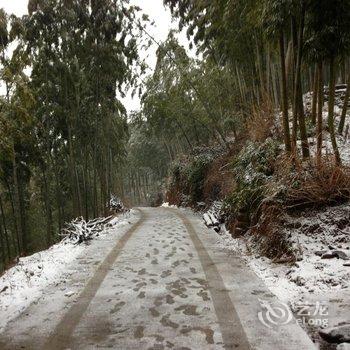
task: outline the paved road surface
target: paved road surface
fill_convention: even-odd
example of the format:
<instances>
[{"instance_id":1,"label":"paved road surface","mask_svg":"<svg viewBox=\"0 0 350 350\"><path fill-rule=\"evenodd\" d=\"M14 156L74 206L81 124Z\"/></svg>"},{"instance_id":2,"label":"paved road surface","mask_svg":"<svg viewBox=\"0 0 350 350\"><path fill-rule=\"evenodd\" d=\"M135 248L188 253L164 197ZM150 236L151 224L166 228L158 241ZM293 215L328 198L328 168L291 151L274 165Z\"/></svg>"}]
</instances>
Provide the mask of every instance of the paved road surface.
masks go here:
<instances>
[{"instance_id":1,"label":"paved road surface","mask_svg":"<svg viewBox=\"0 0 350 350\"><path fill-rule=\"evenodd\" d=\"M294 323L269 329L258 321L258 312L262 310L258 299L274 302L275 298L264 285L237 257L217 249L215 233L206 229L199 218L189 211L161 208L154 209L142 208L127 227L121 239L117 242L103 240L94 242L86 253L73 264L63 280L50 287L41 299L8 325L4 333L0 335L0 349L118 349L122 350L135 349L183 349L204 350L208 349L313 350L314 345L298 325ZM67 286L75 292L74 297L64 297Z\"/></svg>"}]
</instances>

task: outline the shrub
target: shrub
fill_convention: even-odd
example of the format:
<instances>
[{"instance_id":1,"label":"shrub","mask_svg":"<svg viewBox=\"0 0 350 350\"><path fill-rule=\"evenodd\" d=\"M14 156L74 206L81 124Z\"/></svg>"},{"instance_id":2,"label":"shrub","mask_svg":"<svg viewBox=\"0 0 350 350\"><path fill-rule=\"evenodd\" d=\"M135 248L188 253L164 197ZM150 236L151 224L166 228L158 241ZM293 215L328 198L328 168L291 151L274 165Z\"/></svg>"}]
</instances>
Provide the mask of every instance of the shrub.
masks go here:
<instances>
[{"instance_id":1,"label":"shrub","mask_svg":"<svg viewBox=\"0 0 350 350\"><path fill-rule=\"evenodd\" d=\"M265 142L261 144L257 143L249 143L240 153L233 163L233 167L234 175L241 181L246 181L248 182L256 176L260 176L262 175L265 177L271 176L274 172L276 159L280 152L280 145L274 139L268 138Z\"/></svg>"},{"instance_id":2,"label":"shrub","mask_svg":"<svg viewBox=\"0 0 350 350\"><path fill-rule=\"evenodd\" d=\"M209 166L212 160L208 155L199 155L192 158L183 159L173 164L170 170L170 174L169 175L170 181L168 185L167 199L170 204L181 205L196 205L196 203L204 200L203 189L204 191L204 184Z\"/></svg>"},{"instance_id":3,"label":"shrub","mask_svg":"<svg viewBox=\"0 0 350 350\"><path fill-rule=\"evenodd\" d=\"M223 209L223 214L229 222L229 226L233 227L232 222L236 220L243 214L251 221L265 196L266 196L267 187L266 186L268 181L274 173L275 169L275 164L276 158L281 151L277 143L271 139L267 139L263 144L254 143L250 143L242 150L233 163L233 173L236 185L232 193L225 198Z\"/></svg>"},{"instance_id":4,"label":"shrub","mask_svg":"<svg viewBox=\"0 0 350 350\"><path fill-rule=\"evenodd\" d=\"M189 189L189 192L191 204L196 204L196 203L204 200L203 195L204 183L205 179L211 160L211 159L205 156L200 156L195 158L193 162L190 163L187 169L187 177Z\"/></svg>"},{"instance_id":5,"label":"shrub","mask_svg":"<svg viewBox=\"0 0 350 350\"><path fill-rule=\"evenodd\" d=\"M179 162L174 162L170 168L167 189L166 197L169 204L174 205L182 205L182 193L187 193L187 189L186 184L184 173L184 167L183 162L177 161Z\"/></svg>"},{"instance_id":6,"label":"shrub","mask_svg":"<svg viewBox=\"0 0 350 350\"><path fill-rule=\"evenodd\" d=\"M231 215L236 216L242 212L248 213L248 215L252 214L258 207L264 197L265 189L265 185L263 181L256 179L255 180L244 184L239 183L235 190L232 194L225 198L224 205L224 210L229 211Z\"/></svg>"},{"instance_id":7,"label":"shrub","mask_svg":"<svg viewBox=\"0 0 350 350\"><path fill-rule=\"evenodd\" d=\"M292 246L288 240L288 238L285 233L281 228L283 224L283 218L284 212L282 206L278 203L266 200L262 205L260 209L260 214L258 222L251 228L250 233L253 241L260 254L272 259L278 259L282 257L288 257L292 261L296 260Z\"/></svg>"},{"instance_id":8,"label":"shrub","mask_svg":"<svg viewBox=\"0 0 350 350\"><path fill-rule=\"evenodd\" d=\"M275 113L274 104L268 97L269 96L264 96L264 101L260 105L253 108L252 113L250 117L247 121L247 128L250 140L254 142L263 142L274 135L277 135L277 138L281 138L281 131L276 122L276 117Z\"/></svg>"}]
</instances>

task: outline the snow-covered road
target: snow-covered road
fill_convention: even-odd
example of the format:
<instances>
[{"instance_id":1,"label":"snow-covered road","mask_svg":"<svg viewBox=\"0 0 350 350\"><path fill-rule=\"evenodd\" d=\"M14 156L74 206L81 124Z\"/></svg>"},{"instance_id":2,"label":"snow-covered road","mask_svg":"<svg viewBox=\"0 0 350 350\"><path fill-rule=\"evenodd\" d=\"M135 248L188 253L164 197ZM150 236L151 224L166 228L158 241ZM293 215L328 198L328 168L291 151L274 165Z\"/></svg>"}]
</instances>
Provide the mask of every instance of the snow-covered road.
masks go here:
<instances>
[{"instance_id":1,"label":"snow-covered road","mask_svg":"<svg viewBox=\"0 0 350 350\"><path fill-rule=\"evenodd\" d=\"M143 208L130 219L130 224L119 228L118 238L112 234L92 243L81 255L67 265L63 278L57 278L57 282L47 286L43 295L9 323L0 336L0 349L122 349L206 349L313 350L314 345L298 324L292 320L281 319L280 324L269 325L259 320L259 315L268 316L268 311L261 308L261 299L266 304L273 305L278 302L261 280L242 263L239 257L219 249L214 232L206 229L200 219L189 211L163 208Z\"/></svg>"}]
</instances>

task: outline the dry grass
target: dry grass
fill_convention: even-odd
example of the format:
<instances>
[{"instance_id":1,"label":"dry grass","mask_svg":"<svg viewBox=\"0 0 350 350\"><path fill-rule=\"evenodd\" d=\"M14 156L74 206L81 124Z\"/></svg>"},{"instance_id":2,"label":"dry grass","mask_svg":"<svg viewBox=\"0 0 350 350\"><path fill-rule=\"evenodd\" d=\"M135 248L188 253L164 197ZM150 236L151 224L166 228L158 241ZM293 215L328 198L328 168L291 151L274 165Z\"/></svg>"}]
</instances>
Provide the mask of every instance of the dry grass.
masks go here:
<instances>
[{"instance_id":1,"label":"dry grass","mask_svg":"<svg viewBox=\"0 0 350 350\"><path fill-rule=\"evenodd\" d=\"M232 170L232 163L233 159L237 156L246 143L246 139L245 135L241 135L237 137L234 143L230 145L230 150L221 156L216 159L210 166L208 170L204 184L203 194L207 204L213 201L218 200L222 200L233 192L236 185Z\"/></svg>"},{"instance_id":2,"label":"dry grass","mask_svg":"<svg viewBox=\"0 0 350 350\"><path fill-rule=\"evenodd\" d=\"M257 224L250 229L250 232L256 245L259 249L260 254L272 259L278 259L284 256L289 256L292 261L294 258L290 249L291 248L281 228L283 219L283 208L281 205L271 202L264 202L260 209L260 216Z\"/></svg>"},{"instance_id":3,"label":"dry grass","mask_svg":"<svg viewBox=\"0 0 350 350\"><path fill-rule=\"evenodd\" d=\"M278 171L275 175L275 180L282 184L285 189L284 196L273 197L264 200L259 208L256 218L256 224L250 228L250 234L258 247L261 254L273 259L278 259L282 257L287 257L293 262L296 258L284 233L284 213L300 211L309 208L320 208L326 206L340 204L350 199L350 167L337 167L331 159L323 159L322 165L318 167L314 161L295 164L289 159L285 157L279 159L276 163ZM276 183L270 185L274 187Z\"/></svg>"},{"instance_id":4,"label":"dry grass","mask_svg":"<svg viewBox=\"0 0 350 350\"><path fill-rule=\"evenodd\" d=\"M177 205L177 206L181 204L180 195L181 194L177 191L173 191L175 190L172 188L170 190L166 192L166 201L171 205Z\"/></svg>"},{"instance_id":5,"label":"dry grass","mask_svg":"<svg viewBox=\"0 0 350 350\"><path fill-rule=\"evenodd\" d=\"M350 168L336 166L332 161L328 160L317 166L311 163L296 172L294 176L289 179L291 185L286 193L285 204L286 208L290 210L302 209L312 207L321 207L321 206L338 204L346 201L350 199Z\"/></svg>"},{"instance_id":6,"label":"dry grass","mask_svg":"<svg viewBox=\"0 0 350 350\"><path fill-rule=\"evenodd\" d=\"M249 139L255 142L263 142L269 137L273 136L276 132L275 117L274 118L275 113L272 101L266 96L260 106L254 106L251 117L247 120L247 128L249 136Z\"/></svg>"},{"instance_id":7,"label":"dry grass","mask_svg":"<svg viewBox=\"0 0 350 350\"><path fill-rule=\"evenodd\" d=\"M205 179L203 192L205 200L207 204L213 201L224 198L232 191L234 184L232 173L230 169L231 165L229 161L226 157L224 158L220 158L213 162L210 167L207 173L206 179Z\"/></svg>"}]
</instances>

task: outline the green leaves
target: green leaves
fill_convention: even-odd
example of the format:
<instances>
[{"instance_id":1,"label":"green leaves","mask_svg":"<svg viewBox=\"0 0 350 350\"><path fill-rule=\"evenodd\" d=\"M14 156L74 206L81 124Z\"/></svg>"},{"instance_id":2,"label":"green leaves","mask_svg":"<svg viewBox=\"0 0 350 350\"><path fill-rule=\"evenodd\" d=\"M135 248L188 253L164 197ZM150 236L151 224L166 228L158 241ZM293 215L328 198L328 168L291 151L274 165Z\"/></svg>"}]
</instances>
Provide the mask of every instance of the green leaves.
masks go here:
<instances>
[{"instance_id":1,"label":"green leaves","mask_svg":"<svg viewBox=\"0 0 350 350\"><path fill-rule=\"evenodd\" d=\"M1 50L4 50L7 46L9 42L9 37L7 28L8 22L8 17L4 10L1 7L0 12L0 46Z\"/></svg>"},{"instance_id":2,"label":"green leaves","mask_svg":"<svg viewBox=\"0 0 350 350\"><path fill-rule=\"evenodd\" d=\"M310 0L308 9L307 22L307 33L308 37L306 44L309 56L313 60L317 60L328 59L332 57L338 57L345 54L348 54L350 49L350 2L347 0L336 0L332 1L322 0Z\"/></svg>"},{"instance_id":3,"label":"green leaves","mask_svg":"<svg viewBox=\"0 0 350 350\"><path fill-rule=\"evenodd\" d=\"M274 37L278 36L281 30L286 30L290 23L290 19L293 14L294 16L293 9L294 9L293 4L294 0L264 0L261 4L260 11L258 10L256 11L261 13L260 14L261 23L267 37Z\"/></svg>"}]
</instances>

